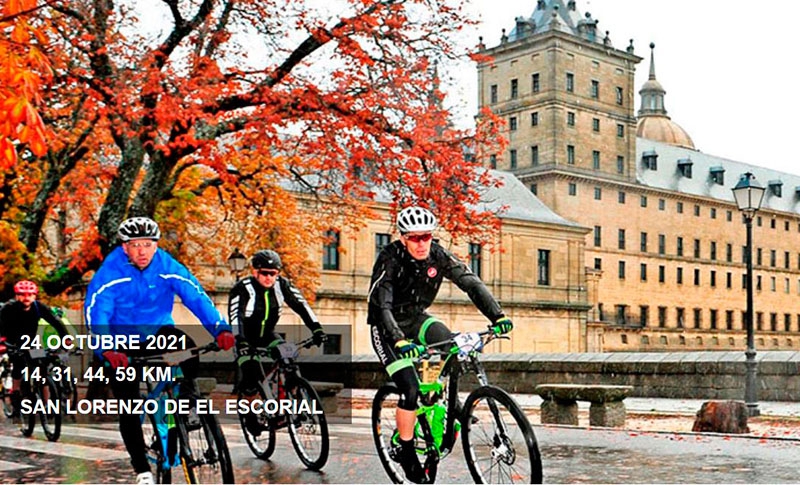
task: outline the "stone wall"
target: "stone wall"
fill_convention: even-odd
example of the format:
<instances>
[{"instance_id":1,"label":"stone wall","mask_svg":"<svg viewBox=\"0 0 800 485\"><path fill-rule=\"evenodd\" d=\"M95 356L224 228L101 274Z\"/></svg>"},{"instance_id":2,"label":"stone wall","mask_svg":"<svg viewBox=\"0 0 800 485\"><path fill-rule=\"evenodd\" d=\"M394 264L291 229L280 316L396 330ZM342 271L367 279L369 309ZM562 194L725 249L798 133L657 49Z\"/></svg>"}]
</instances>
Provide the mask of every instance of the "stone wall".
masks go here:
<instances>
[{"instance_id":1,"label":"stone wall","mask_svg":"<svg viewBox=\"0 0 800 485\"><path fill-rule=\"evenodd\" d=\"M686 352L682 353L582 353L560 354L505 354L485 355L483 359L491 382L512 392L531 393L538 383L572 383L630 385L635 388L631 396L712 399L742 399L744 395L745 369L745 357L743 352ZM302 373L312 380L344 383L345 388L375 388L388 379L374 356L320 356L303 360L301 364ZM758 370L758 399L768 401L800 401L800 352L780 351L765 351L757 354ZM465 382L472 385L475 380L469 377Z\"/></svg>"}]
</instances>

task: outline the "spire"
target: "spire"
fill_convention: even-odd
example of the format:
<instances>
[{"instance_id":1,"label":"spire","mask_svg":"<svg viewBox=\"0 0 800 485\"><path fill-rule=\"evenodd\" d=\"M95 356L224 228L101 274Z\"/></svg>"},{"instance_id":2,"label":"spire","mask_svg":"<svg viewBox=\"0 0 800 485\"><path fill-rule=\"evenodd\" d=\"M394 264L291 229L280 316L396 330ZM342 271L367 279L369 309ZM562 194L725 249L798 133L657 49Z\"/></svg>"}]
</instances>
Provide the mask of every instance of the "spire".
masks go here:
<instances>
[{"instance_id":1,"label":"spire","mask_svg":"<svg viewBox=\"0 0 800 485\"><path fill-rule=\"evenodd\" d=\"M639 92L641 96L641 107L638 113L640 117L650 115L663 116L667 117L667 112L664 105L664 99L666 92L659 82L657 81L655 72L654 51L655 44L651 42L650 46L651 50L651 61L648 81L644 84L642 88Z\"/></svg>"}]
</instances>

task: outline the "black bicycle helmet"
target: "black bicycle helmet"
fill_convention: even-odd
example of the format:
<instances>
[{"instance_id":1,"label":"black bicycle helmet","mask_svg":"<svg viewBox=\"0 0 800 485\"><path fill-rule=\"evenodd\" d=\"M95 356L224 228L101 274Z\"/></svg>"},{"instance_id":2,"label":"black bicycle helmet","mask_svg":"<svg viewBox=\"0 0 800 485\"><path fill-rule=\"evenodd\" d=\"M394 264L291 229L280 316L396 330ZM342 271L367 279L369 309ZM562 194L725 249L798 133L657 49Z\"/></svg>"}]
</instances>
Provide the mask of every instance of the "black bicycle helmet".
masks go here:
<instances>
[{"instance_id":1,"label":"black bicycle helmet","mask_svg":"<svg viewBox=\"0 0 800 485\"><path fill-rule=\"evenodd\" d=\"M274 250L260 250L254 254L251 260L252 267L255 269L281 269L282 265L280 257Z\"/></svg>"},{"instance_id":2,"label":"black bicycle helmet","mask_svg":"<svg viewBox=\"0 0 800 485\"><path fill-rule=\"evenodd\" d=\"M160 230L158 224L153 220L147 217L132 217L122 222L119 227L118 232L119 239L123 242L127 242L133 239L146 239L159 240L161 236Z\"/></svg>"}]
</instances>

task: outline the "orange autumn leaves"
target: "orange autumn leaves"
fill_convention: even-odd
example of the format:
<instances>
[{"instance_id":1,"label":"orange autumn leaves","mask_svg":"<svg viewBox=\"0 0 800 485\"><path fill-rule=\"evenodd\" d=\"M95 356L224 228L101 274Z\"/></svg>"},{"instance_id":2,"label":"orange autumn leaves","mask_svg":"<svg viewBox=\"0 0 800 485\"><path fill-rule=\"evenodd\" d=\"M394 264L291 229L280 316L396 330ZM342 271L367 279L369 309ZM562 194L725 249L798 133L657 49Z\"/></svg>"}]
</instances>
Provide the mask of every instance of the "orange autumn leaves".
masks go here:
<instances>
[{"instance_id":1,"label":"orange autumn leaves","mask_svg":"<svg viewBox=\"0 0 800 485\"><path fill-rule=\"evenodd\" d=\"M50 75L49 63L43 52L44 38L37 28L30 23L30 16L37 8L37 0L7 0L0 16L0 76L0 169L6 170L17 162L17 144L25 144L36 156L43 156L47 151L45 126L35 107L41 101L40 92L42 81Z\"/></svg>"}]
</instances>

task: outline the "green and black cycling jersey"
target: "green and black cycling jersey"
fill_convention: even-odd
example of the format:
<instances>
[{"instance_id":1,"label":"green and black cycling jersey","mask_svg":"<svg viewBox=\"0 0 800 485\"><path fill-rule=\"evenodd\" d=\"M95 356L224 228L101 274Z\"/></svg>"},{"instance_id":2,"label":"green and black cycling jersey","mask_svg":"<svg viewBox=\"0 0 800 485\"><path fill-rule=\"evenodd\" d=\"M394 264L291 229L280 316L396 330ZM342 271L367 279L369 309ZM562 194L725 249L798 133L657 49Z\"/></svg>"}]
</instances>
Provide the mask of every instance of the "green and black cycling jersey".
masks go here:
<instances>
[{"instance_id":1,"label":"green and black cycling jersey","mask_svg":"<svg viewBox=\"0 0 800 485\"><path fill-rule=\"evenodd\" d=\"M298 289L294 287L288 279L279 276L272 288L267 288L259 284L255 278L251 276L239 281L231 290L229 297L229 321L235 332L246 340L251 346L264 347L268 346L274 338L273 332L281 316L284 303L300 316L306 326L313 332L321 328L319 321L307 302Z\"/></svg>"},{"instance_id":2,"label":"green and black cycling jersey","mask_svg":"<svg viewBox=\"0 0 800 485\"><path fill-rule=\"evenodd\" d=\"M413 324L417 316L423 313L434 301L445 277L465 292L476 306L489 320L493 322L504 316L501 308L482 281L461 261L434 241L427 259L420 261L413 258L400 241L395 241L381 249L373 268L368 300L368 324L379 327L383 333L396 342L407 337L402 326Z\"/></svg>"},{"instance_id":3,"label":"green and black cycling jersey","mask_svg":"<svg viewBox=\"0 0 800 485\"><path fill-rule=\"evenodd\" d=\"M37 334L40 319L44 320L52 326L61 336L65 336L68 332L63 323L58 317L56 317L50 307L38 301L34 301L28 309L19 301L12 300L3 305L0 311L0 336L5 336L8 342L15 345L19 344L23 335L32 338Z\"/></svg>"}]
</instances>

